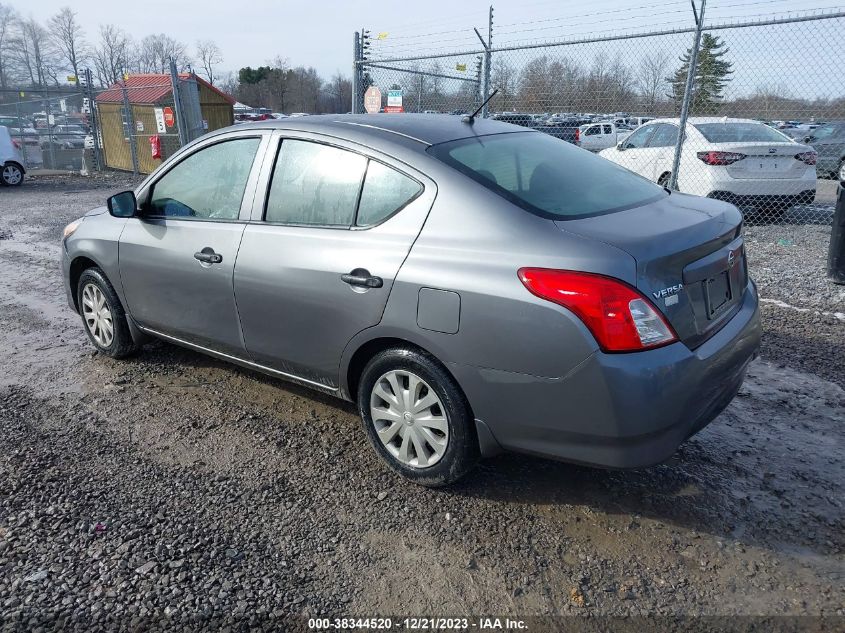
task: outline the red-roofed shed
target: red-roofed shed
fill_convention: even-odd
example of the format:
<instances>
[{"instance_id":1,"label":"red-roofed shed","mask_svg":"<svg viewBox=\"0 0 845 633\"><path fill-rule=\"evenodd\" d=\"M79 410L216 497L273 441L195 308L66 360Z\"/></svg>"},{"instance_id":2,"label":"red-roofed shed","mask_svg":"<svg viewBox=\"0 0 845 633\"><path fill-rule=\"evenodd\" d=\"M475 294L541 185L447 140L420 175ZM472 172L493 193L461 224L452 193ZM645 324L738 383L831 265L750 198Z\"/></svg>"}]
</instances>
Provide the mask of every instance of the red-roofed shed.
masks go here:
<instances>
[{"instance_id":1,"label":"red-roofed shed","mask_svg":"<svg viewBox=\"0 0 845 633\"><path fill-rule=\"evenodd\" d=\"M123 88L125 83L131 110L132 132L136 139L138 149L139 169L142 173L150 173L160 164L161 160L152 158L148 137L158 134L162 141L162 160L174 153L180 146L177 125L167 126L164 134L157 132L156 108L175 108L170 74L132 74L124 82L117 82L99 94L96 99L101 128L106 165L113 168L128 170L133 168L129 140L124 122L124 106ZM187 102L193 91L197 93L201 118L191 131L190 137L194 138L202 133L231 125L234 119L233 110L235 99L196 75L183 73L179 77L183 105L187 109Z\"/></svg>"}]
</instances>

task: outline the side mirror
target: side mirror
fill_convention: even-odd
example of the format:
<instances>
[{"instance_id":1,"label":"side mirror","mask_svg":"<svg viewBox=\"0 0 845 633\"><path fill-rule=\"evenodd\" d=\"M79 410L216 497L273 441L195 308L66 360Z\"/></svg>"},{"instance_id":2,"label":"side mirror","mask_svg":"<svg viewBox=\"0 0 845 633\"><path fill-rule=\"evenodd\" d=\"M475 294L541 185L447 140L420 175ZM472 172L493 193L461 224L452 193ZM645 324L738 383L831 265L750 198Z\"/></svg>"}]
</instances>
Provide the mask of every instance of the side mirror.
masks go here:
<instances>
[{"instance_id":1,"label":"side mirror","mask_svg":"<svg viewBox=\"0 0 845 633\"><path fill-rule=\"evenodd\" d=\"M129 218L137 215L137 201L133 191L123 191L108 198L107 203L109 212L112 216L122 218Z\"/></svg>"},{"instance_id":2,"label":"side mirror","mask_svg":"<svg viewBox=\"0 0 845 633\"><path fill-rule=\"evenodd\" d=\"M803 142L807 143L812 141L815 140L815 137L811 135L804 137Z\"/></svg>"},{"instance_id":3,"label":"side mirror","mask_svg":"<svg viewBox=\"0 0 845 633\"><path fill-rule=\"evenodd\" d=\"M616 148L619 151L624 151L625 149L625 142L623 141L621 141L617 143Z\"/></svg>"}]
</instances>

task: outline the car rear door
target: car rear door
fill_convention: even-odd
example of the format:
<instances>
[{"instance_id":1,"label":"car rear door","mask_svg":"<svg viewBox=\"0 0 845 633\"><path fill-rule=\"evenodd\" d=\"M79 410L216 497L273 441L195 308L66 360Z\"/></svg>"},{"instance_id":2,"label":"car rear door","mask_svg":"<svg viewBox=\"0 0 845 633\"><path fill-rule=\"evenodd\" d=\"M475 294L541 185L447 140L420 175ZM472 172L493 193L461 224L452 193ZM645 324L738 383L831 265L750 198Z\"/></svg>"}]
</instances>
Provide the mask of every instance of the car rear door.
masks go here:
<instances>
[{"instance_id":1,"label":"car rear door","mask_svg":"<svg viewBox=\"0 0 845 633\"><path fill-rule=\"evenodd\" d=\"M214 137L195 147L160 174L140 193L141 215L127 220L119 241L120 278L130 314L142 327L162 335L240 357L245 355L233 290L233 270L242 235L251 211L261 158L270 141L270 133L255 130Z\"/></svg>"},{"instance_id":2,"label":"car rear door","mask_svg":"<svg viewBox=\"0 0 845 633\"><path fill-rule=\"evenodd\" d=\"M315 134L287 132L277 137L266 157L250 223L244 233L234 273L234 285L246 349L254 361L295 378L329 387L337 386L340 357L347 343L359 332L378 323L398 271L422 227L435 196L435 184L428 178L407 166L344 141Z\"/></svg>"}]
</instances>

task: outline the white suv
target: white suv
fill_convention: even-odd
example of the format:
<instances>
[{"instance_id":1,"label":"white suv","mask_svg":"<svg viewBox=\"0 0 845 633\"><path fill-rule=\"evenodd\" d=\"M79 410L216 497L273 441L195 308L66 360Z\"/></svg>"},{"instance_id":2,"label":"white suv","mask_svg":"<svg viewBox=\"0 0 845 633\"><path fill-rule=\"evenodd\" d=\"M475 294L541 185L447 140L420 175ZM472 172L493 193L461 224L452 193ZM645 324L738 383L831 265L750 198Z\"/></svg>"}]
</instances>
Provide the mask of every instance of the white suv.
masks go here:
<instances>
[{"instance_id":1,"label":"white suv","mask_svg":"<svg viewBox=\"0 0 845 633\"><path fill-rule=\"evenodd\" d=\"M813 203L816 190L816 153L811 147L798 143L771 127L751 120L720 117L693 117L688 119L678 175L678 189L682 192L724 200L739 206L781 212L794 205ZM664 186L668 185L679 128L679 118L653 120L641 126L616 146L600 152L602 156Z\"/></svg>"},{"instance_id":2,"label":"white suv","mask_svg":"<svg viewBox=\"0 0 845 633\"><path fill-rule=\"evenodd\" d=\"M23 182L25 171L24 166L24 161L19 146L20 142L12 139L7 126L0 126L0 184L11 186L18 186Z\"/></svg>"}]
</instances>

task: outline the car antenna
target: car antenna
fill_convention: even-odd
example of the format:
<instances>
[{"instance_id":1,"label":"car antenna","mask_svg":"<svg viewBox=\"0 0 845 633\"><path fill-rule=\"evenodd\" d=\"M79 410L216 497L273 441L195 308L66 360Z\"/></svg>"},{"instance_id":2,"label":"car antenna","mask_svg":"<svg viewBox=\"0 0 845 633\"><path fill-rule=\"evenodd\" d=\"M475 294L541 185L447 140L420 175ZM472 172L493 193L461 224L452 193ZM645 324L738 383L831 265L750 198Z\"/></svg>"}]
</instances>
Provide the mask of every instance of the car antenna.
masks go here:
<instances>
[{"instance_id":1,"label":"car antenna","mask_svg":"<svg viewBox=\"0 0 845 633\"><path fill-rule=\"evenodd\" d=\"M473 124L475 118L478 114L487 104L498 92L498 89L494 89L494 90L482 104L478 108L478 109L471 114L466 116L462 117L462 122L470 124Z\"/></svg>"}]
</instances>

